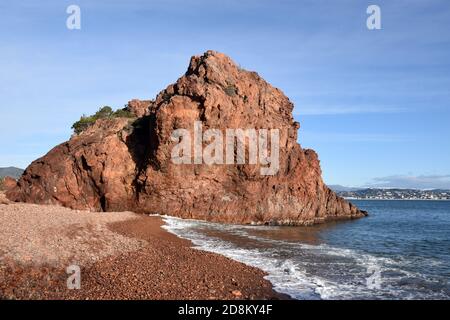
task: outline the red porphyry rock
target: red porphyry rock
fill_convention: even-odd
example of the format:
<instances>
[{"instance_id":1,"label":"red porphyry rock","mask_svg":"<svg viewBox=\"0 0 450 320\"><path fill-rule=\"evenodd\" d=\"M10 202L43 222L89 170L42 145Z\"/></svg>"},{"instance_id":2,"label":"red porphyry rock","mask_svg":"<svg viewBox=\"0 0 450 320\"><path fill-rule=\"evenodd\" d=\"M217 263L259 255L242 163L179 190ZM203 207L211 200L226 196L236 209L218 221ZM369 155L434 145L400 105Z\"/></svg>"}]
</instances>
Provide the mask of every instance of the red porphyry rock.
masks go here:
<instances>
[{"instance_id":1,"label":"red porphyry rock","mask_svg":"<svg viewBox=\"0 0 450 320\"><path fill-rule=\"evenodd\" d=\"M11 177L7 176L5 177L4 177L2 186L5 191L15 188L17 185L17 180Z\"/></svg>"},{"instance_id":2,"label":"red porphyry rock","mask_svg":"<svg viewBox=\"0 0 450 320\"><path fill-rule=\"evenodd\" d=\"M149 112L149 108L152 102L151 100L143 100L133 99L128 102L127 106L127 110L134 114L135 116L140 117L145 116L143 115L148 115Z\"/></svg>"},{"instance_id":3,"label":"red porphyry rock","mask_svg":"<svg viewBox=\"0 0 450 320\"><path fill-rule=\"evenodd\" d=\"M306 225L331 220L363 217L366 213L338 196L324 184L317 154L313 150L303 149L297 142L298 123L294 121L292 114L293 105L281 90L271 86L256 73L243 70L224 54L208 50L204 55L192 57L186 74L157 95L154 101L131 100L128 109L140 117L136 121L124 118L99 120L87 130L51 150L48 154L32 163L26 170L16 186L6 193L10 200L50 204L60 204L71 208L109 211L130 210L138 212L164 214L185 218L193 218L219 222L296 225ZM171 151L176 143L170 139L173 130L181 128L193 131L194 121L201 121L203 127L219 129L224 132L228 128L280 129L279 171L274 175L260 175L261 164L220 165L192 164L176 164L171 161Z\"/></svg>"}]
</instances>

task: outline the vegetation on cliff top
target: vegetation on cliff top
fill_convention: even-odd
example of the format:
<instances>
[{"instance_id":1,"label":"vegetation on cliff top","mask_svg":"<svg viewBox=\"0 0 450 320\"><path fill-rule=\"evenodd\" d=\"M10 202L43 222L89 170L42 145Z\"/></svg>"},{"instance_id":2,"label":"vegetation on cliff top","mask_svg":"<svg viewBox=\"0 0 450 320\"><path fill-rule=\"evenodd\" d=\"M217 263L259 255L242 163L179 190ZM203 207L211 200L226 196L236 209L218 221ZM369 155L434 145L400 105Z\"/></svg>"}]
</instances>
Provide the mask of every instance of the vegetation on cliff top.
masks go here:
<instances>
[{"instance_id":1,"label":"vegetation on cliff top","mask_svg":"<svg viewBox=\"0 0 450 320\"><path fill-rule=\"evenodd\" d=\"M92 125L99 119L114 118L124 117L127 118L133 118L136 116L131 112L126 109L126 108L113 111L111 107L105 106L98 110L95 114L90 116L82 115L79 120L72 125L72 129L74 130L74 133L79 134L84 131Z\"/></svg>"}]
</instances>

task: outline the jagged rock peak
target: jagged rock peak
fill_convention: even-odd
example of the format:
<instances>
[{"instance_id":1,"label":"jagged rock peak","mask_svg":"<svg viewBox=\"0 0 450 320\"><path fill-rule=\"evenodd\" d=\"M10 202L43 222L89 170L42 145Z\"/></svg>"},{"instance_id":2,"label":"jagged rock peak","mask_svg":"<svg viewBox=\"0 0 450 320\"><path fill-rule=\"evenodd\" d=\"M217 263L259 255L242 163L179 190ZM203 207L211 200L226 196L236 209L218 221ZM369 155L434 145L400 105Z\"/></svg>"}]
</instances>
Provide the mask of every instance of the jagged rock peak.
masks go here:
<instances>
[{"instance_id":1,"label":"jagged rock peak","mask_svg":"<svg viewBox=\"0 0 450 320\"><path fill-rule=\"evenodd\" d=\"M83 133L52 149L43 157L33 162L26 170L16 185L9 188L6 195L13 201L59 204L73 208L101 211L131 210L136 212L165 214L186 218L193 218L222 222L267 224L304 225L323 222L329 220L358 218L367 214L350 203L339 197L323 183L317 154L312 150L304 149L296 142L299 123L295 122L292 115L293 105L281 90L273 87L256 73L243 70L224 54L208 50L204 55L191 57L187 72L175 82L160 92L154 100L131 100L126 108L139 118L132 120L126 118L102 119ZM278 150L270 165L276 162L276 170L269 175L265 174L268 164L261 160L250 163L250 145L245 145L244 163L227 164L216 162L212 164L202 163L202 152L198 163L195 154L189 155L186 162L180 163L173 162L173 149L181 142L174 140L172 134L178 129L184 129L195 138L196 125L204 130L214 129L224 134L230 129L257 130L278 130ZM201 148L208 143L200 141Z\"/></svg>"}]
</instances>

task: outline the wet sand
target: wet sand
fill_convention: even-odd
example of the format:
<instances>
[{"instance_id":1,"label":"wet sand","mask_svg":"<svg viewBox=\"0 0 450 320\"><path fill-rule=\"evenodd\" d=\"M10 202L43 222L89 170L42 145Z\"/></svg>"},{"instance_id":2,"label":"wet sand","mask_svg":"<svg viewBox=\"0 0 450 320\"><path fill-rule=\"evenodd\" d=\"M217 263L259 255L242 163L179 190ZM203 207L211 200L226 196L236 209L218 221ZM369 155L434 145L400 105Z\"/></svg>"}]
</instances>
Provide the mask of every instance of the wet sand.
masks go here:
<instances>
[{"instance_id":1,"label":"wet sand","mask_svg":"<svg viewBox=\"0 0 450 320\"><path fill-rule=\"evenodd\" d=\"M128 212L114 213L102 213L82 212L54 206L44 206L16 203L0 204L0 299L217 299L282 299L286 297L275 292L262 271L219 255L194 249L189 241L181 239L161 228L162 219ZM73 264L79 265L81 272L81 288L68 290L66 267Z\"/></svg>"}]
</instances>

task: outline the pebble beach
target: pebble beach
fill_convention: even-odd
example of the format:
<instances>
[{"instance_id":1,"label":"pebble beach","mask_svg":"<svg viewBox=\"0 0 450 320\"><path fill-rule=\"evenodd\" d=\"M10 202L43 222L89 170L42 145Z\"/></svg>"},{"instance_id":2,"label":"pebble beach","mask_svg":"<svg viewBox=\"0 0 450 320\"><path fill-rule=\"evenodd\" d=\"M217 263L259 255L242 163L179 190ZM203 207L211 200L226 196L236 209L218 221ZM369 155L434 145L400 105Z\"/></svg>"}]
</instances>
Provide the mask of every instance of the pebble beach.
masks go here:
<instances>
[{"instance_id":1,"label":"pebble beach","mask_svg":"<svg viewBox=\"0 0 450 320\"><path fill-rule=\"evenodd\" d=\"M74 210L57 206L11 203L0 193L0 299L78 299L82 300L111 299L279 299L286 298L273 290L270 282L264 279L265 273L259 269L251 267L219 255L195 249L189 241L181 239L161 228L163 222L161 218L126 212L93 212ZM73 265L80 266L80 289L68 289L67 280L70 275L66 268Z\"/></svg>"}]
</instances>

